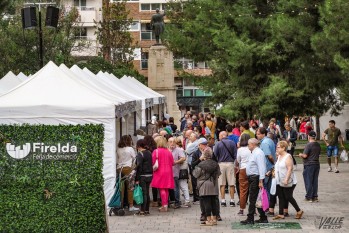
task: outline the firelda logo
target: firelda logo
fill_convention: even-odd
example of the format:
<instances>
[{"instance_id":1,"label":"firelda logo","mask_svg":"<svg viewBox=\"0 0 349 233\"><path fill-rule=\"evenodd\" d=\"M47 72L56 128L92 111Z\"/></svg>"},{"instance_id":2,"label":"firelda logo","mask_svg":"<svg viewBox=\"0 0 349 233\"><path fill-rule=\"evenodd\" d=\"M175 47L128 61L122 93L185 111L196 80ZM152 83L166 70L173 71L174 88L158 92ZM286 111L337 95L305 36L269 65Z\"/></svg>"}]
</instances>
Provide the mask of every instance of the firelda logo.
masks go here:
<instances>
[{"instance_id":1,"label":"firelda logo","mask_svg":"<svg viewBox=\"0 0 349 233\"><path fill-rule=\"evenodd\" d=\"M32 155L34 159L43 160L67 160L76 159L78 151L77 145L72 145L69 143L63 144L59 143L55 145L46 145L43 143L27 143L21 146L16 146L10 143L6 143L6 149L8 153L12 158L17 159L22 159L26 157L30 154Z\"/></svg>"},{"instance_id":2,"label":"firelda logo","mask_svg":"<svg viewBox=\"0 0 349 233\"><path fill-rule=\"evenodd\" d=\"M22 146L23 148L22 150L20 145L16 147L17 146L10 144L12 143L7 143L6 145L6 149L9 155L13 158L18 159L22 159L29 155L29 154L31 150L31 145L30 143L26 143L26 144Z\"/></svg>"}]
</instances>

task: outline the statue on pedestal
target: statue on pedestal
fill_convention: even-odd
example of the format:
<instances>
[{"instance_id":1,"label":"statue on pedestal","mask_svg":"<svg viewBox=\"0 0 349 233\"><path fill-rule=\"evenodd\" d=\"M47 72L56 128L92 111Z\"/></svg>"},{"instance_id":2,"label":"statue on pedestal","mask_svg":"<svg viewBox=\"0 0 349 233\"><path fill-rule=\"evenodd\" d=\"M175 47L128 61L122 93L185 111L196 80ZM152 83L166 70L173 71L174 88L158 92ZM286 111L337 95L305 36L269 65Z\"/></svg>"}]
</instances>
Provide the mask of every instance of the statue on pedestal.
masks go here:
<instances>
[{"instance_id":1,"label":"statue on pedestal","mask_svg":"<svg viewBox=\"0 0 349 233\"><path fill-rule=\"evenodd\" d=\"M160 36L164 31L165 30L164 21L165 11L163 14L159 13L159 8L156 9L156 14L153 15L151 19L151 27L155 35L156 40L156 44L160 44Z\"/></svg>"}]
</instances>

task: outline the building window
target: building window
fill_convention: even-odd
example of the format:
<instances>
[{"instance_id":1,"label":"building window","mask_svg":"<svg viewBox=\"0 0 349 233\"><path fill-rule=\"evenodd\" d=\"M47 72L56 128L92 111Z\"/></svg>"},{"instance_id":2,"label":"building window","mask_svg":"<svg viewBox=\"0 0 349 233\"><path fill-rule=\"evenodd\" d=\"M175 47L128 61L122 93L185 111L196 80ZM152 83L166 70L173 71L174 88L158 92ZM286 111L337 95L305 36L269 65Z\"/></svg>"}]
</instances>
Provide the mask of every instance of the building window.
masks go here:
<instances>
[{"instance_id":1,"label":"building window","mask_svg":"<svg viewBox=\"0 0 349 233\"><path fill-rule=\"evenodd\" d=\"M206 96L204 91L199 89L196 89L195 92L195 96L199 96L198 97L202 96Z\"/></svg>"},{"instance_id":2,"label":"building window","mask_svg":"<svg viewBox=\"0 0 349 233\"><path fill-rule=\"evenodd\" d=\"M192 97L193 95L193 90L191 89L184 89L184 96L187 97Z\"/></svg>"},{"instance_id":3,"label":"building window","mask_svg":"<svg viewBox=\"0 0 349 233\"><path fill-rule=\"evenodd\" d=\"M74 0L74 6L77 7L86 7L86 0Z\"/></svg>"},{"instance_id":4,"label":"building window","mask_svg":"<svg viewBox=\"0 0 349 233\"><path fill-rule=\"evenodd\" d=\"M150 23L145 23L141 24L141 40L153 40L155 37L155 35L152 30Z\"/></svg>"},{"instance_id":5,"label":"building window","mask_svg":"<svg viewBox=\"0 0 349 233\"><path fill-rule=\"evenodd\" d=\"M151 9L151 4L140 4L141 8L141 11L150 11Z\"/></svg>"},{"instance_id":6,"label":"building window","mask_svg":"<svg viewBox=\"0 0 349 233\"><path fill-rule=\"evenodd\" d=\"M76 28L75 35L76 38L79 39L87 39L87 28L83 27L79 28Z\"/></svg>"},{"instance_id":7,"label":"building window","mask_svg":"<svg viewBox=\"0 0 349 233\"><path fill-rule=\"evenodd\" d=\"M160 9L162 4L160 6L160 3L154 3L152 4L151 5L151 10L155 11L156 9Z\"/></svg>"},{"instance_id":8,"label":"building window","mask_svg":"<svg viewBox=\"0 0 349 233\"><path fill-rule=\"evenodd\" d=\"M133 22L129 27L129 31L139 31L140 29L140 22L138 21L133 21Z\"/></svg>"},{"instance_id":9,"label":"building window","mask_svg":"<svg viewBox=\"0 0 349 233\"><path fill-rule=\"evenodd\" d=\"M179 97L183 97L183 90L182 89L180 90L176 90L176 96Z\"/></svg>"},{"instance_id":10,"label":"building window","mask_svg":"<svg viewBox=\"0 0 349 233\"><path fill-rule=\"evenodd\" d=\"M165 5L164 5L160 3L141 3L140 6L140 10L143 11L154 11L158 8L161 11L165 9Z\"/></svg>"},{"instance_id":11,"label":"building window","mask_svg":"<svg viewBox=\"0 0 349 233\"><path fill-rule=\"evenodd\" d=\"M148 63L149 53L147 52L142 52L141 57L141 69L143 70L148 69Z\"/></svg>"}]
</instances>

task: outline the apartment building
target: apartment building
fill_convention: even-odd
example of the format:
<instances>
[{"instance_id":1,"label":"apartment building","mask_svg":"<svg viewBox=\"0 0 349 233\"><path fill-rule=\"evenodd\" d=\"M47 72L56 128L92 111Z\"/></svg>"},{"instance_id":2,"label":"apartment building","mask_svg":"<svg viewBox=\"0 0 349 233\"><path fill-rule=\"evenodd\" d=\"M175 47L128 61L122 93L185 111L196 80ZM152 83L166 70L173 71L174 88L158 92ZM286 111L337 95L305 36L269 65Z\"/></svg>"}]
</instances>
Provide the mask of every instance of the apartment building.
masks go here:
<instances>
[{"instance_id":1,"label":"apartment building","mask_svg":"<svg viewBox=\"0 0 349 233\"><path fill-rule=\"evenodd\" d=\"M127 0L127 8L130 12L129 17L133 19L133 23L129 29L133 37L134 41L138 46L134 52L134 66L140 73L146 77L148 76L148 60L149 48L155 44L155 36L152 32L150 22L152 16L158 7L162 13L165 10L168 0ZM96 29L96 25L94 22L102 21L102 0L63 0L62 3L64 8L76 7L79 11L81 19L78 26L81 28L79 38L89 41L91 44L90 49L74 54L78 56L97 56L100 51L97 42L95 33ZM198 112L210 110L204 107L204 101L210 94L203 91L196 87L194 82L175 77L175 84L177 88L177 100L181 111L184 112L190 110ZM203 77L212 73L205 62L196 62L192 60L184 58L175 58L174 64L175 70L184 70ZM165 23L170 22L165 16ZM111 0L112 3L118 0ZM174 75L177 76L177 71Z\"/></svg>"}]
</instances>

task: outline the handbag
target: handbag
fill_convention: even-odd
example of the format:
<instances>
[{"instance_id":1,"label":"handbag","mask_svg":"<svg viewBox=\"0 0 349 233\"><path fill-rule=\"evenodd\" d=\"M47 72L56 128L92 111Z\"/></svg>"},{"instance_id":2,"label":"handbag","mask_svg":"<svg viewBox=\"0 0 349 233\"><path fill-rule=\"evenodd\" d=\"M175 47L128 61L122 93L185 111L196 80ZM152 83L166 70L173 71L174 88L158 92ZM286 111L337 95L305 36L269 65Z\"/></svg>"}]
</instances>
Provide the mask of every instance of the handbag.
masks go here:
<instances>
[{"instance_id":1,"label":"handbag","mask_svg":"<svg viewBox=\"0 0 349 233\"><path fill-rule=\"evenodd\" d=\"M156 160L153 166L153 171L156 171L157 170L159 166L158 159L158 148L156 151Z\"/></svg>"},{"instance_id":2,"label":"handbag","mask_svg":"<svg viewBox=\"0 0 349 233\"><path fill-rule=\"evenodd\" d=\"M189 179L189 174L188 169L180 169L179 176L180 181L182 179Z\"/></svg>"},{"instance_id":3,"label":"handbag","mask_svg":"<svg viewBox=\"0 0 349 233\"><path fill-rule=\"evenodd\" d=\"M142 188L138 185L140 184L137 184L133 192L133 198L137 205L143 204L143 195Z\"/></svg>"}]
</instances>

